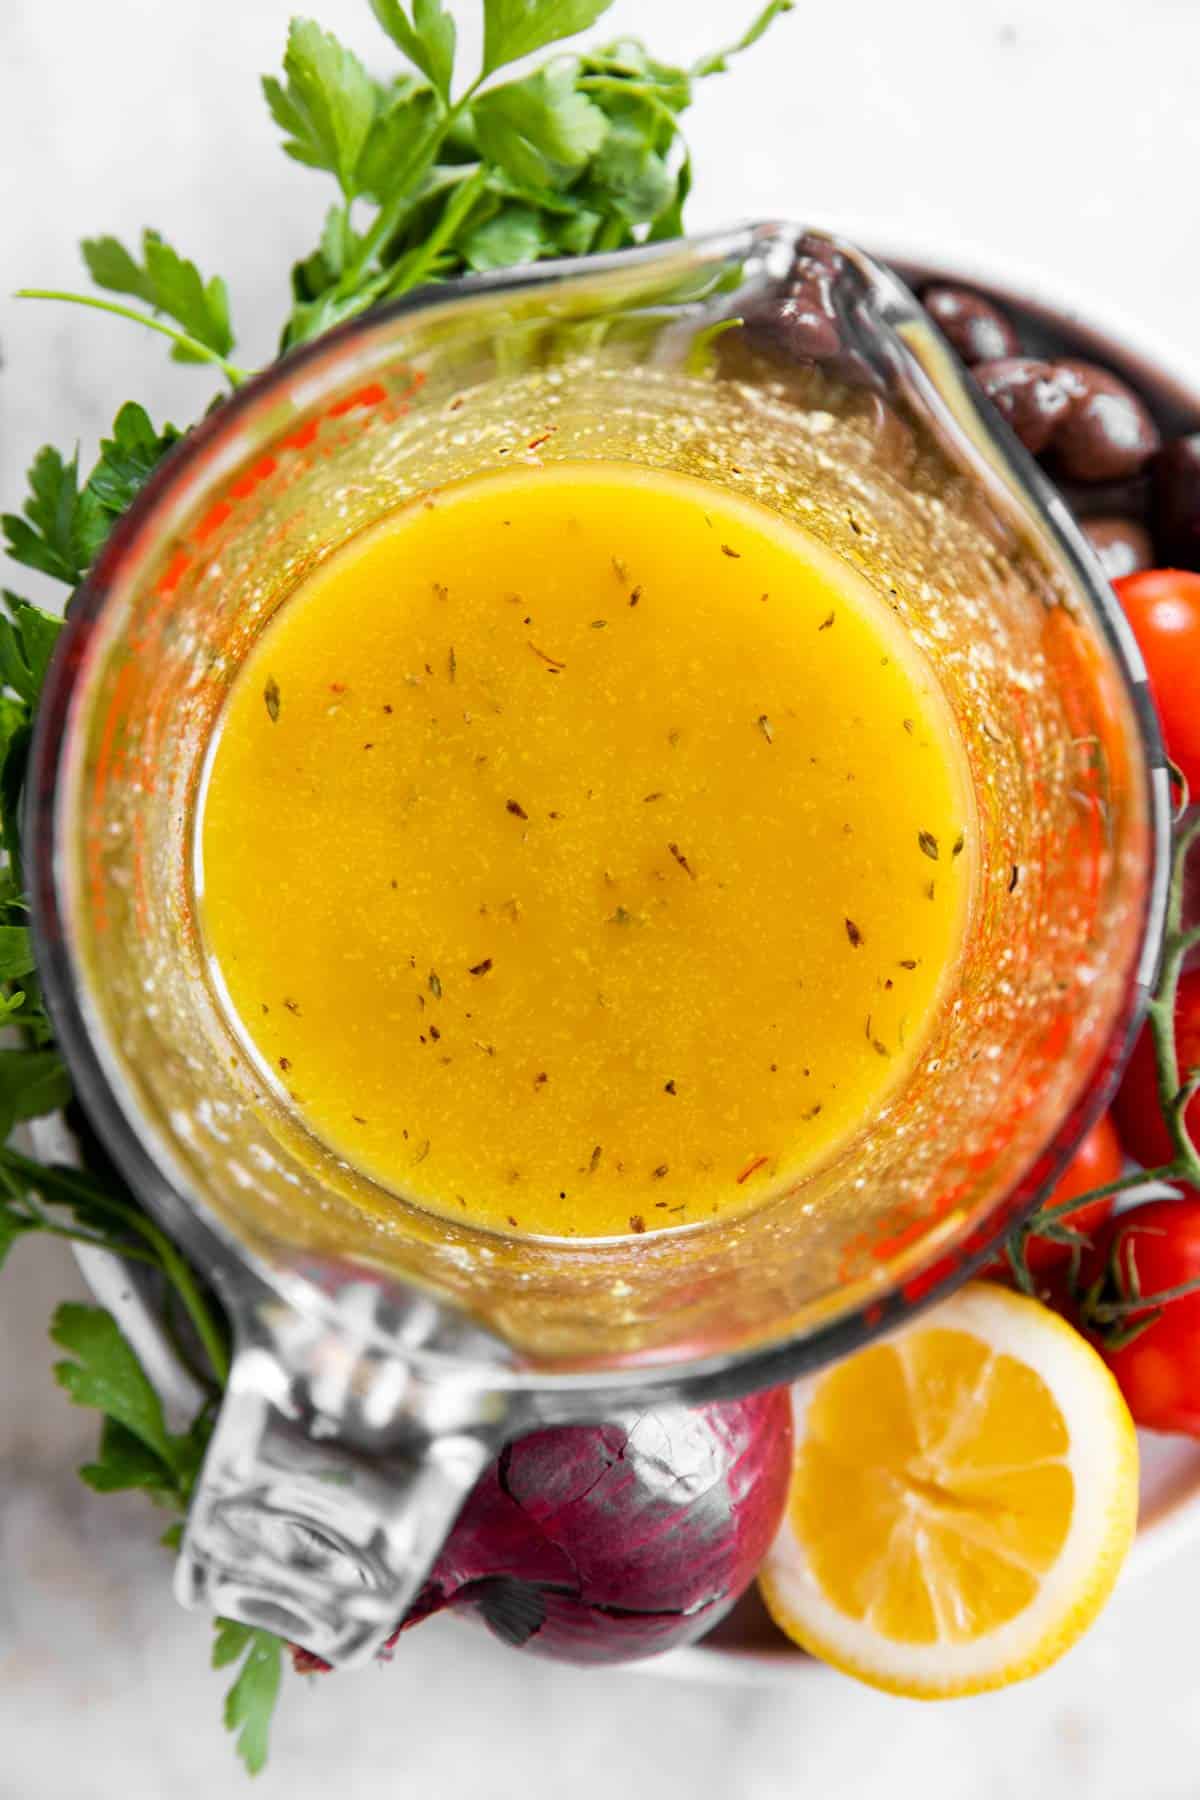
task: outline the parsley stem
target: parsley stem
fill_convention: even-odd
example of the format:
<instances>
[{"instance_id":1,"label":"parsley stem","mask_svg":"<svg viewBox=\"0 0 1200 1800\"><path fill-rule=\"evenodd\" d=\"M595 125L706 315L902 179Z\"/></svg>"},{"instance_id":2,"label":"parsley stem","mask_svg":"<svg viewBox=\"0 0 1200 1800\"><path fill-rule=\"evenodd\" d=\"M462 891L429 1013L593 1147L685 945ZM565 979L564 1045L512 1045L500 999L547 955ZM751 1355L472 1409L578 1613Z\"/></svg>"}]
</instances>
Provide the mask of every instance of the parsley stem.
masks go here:
<instances>
[{"instance_id":1,"label":"parsley stem","mask_svg":"<svg viewBox=\"0 0 1200 1800\"><path fill-rule=\"evenodd\" d=\"M164 1237L160 1249L163 1269L175 1288L203 1347L216 1381L222 1389L229 1383L230 1359L225 1336L202 1293L187 1262L170 1240Z\"/></svg>"},{"instance_id":2,"label":"parsley stem","mask_svg":"<svg viewBox=\"0 0 1200 1800\"><path fill-rule=\"evenodd\" d=\"M635 80L612 75L597 74L580 77L575 86L581 91L593 91L612 92L641 101L649 112L657 116L669 127L673 136L679 132L678 116L648 86Z\"/></svg>"},{"instance_id":3,"label":"parsley stem","mask_svg":"<svg viewBox=\"0 0 1200 1800\"><path fill-rule=\"evenodd\" d=\"M750 47L763 35L775 18L792 10L795 0L769 0L739 39L719 50L708 54L692 65L690 72L695 79L723 72L730 57Z\"/></svg>"},{"instance_id":4,"label":"parsley stem","mask_svg":"<svg viewBox=\"0 0 1200 1800\"><path fill-rule=\"evenodd\" d=\"M444 135L445 126L439 126L411 155L397 189L390 200L380 206L373 224L362 239L357 253L340 278L335 291L342 298L348 297L359 287L367 269L398 225L411 201L410 189L423 161L431 161Z\"/></svg>"},{"instance_id":5,"label":"parsley stem","mask_svg":"<svg viewBox=\"0 0 1200 1800\"><path fill-rule=\"evenodd\" d=\"M453 240L476 201L487 185L488 171L481 163L457 188L446 203L436 226L428 238L401 263L394 279L389 281L383 292L390 297L395 297L419 285L429 272L442 248Z\"/></svg>"},{"instance_id":6,"label":"parsley stem","mask_svg":"<svg viewBox=\"0 0 1200 1800\"><path fill-rule=\"evenodd\" d=\"M592 253L601 253L619 248L625 239L628 227L625 220L615 213L610 213L601 226L592 246Z\"/></svg>"},{"instance_id":7,"label":"parsley stem","mask_svg":"<svg viewBox=\"0 0 1200 1800\"><path fill-rule=\"evenodd\" d=\"M432 163L441 145L485 79L482 72L446 110L441 118L411 151L407 160L393 178L394 188L391 198L382 204L371 227L365 235L354 258L341 277L335 290L340 297L351 295L360 283L366 270L397 228L413 198L412 190L418 178Z\"/></svg>"},{"instance_id":8,"label":"parsley stem","mask_svg":"<svg viewBox=\"0 0 1200 1800\"><path fill-rule=\"evenodd\" d=\"M106 1214L120 1223L126 1231L157 1230L133 1202L116 1198L82 1172L61 1166L42 1164L5 1145L0 1150L0 1168L6 1176L17 1175L46 1202L84 1208ZM118 1254L123 1253L124 1245L122 1241L110 1245Z\"/></svg>"},{"instance_id":9,"label":"parsley stem","mask_svg":"<svg viewBox=\"0 0 1200 1800\"><path fill-rule=\"evenodd\" d=\"M122 1242L118 1245L100 1235L56 1223L38 1203L31 1189L23 1192L7 1168L0 1167L0 1180L9 1195L9 1214L28 1229L112 1254L157 1268L159 1261L150 1251Z\"/></svg>"},{"instance_id":10,"label":"parsley stem","mask_svg":"<svg viewBox=\"0 0 1200 1800\"><path fill-rule=\"evenodd\" d=\"M104 1252L110 1255L117 1255L123 1260L134 1261L153 1268L159 1268L158 1260L151 1253L136 1246L122 1245L118 1251L103 1238L66 1226L56 1225L43 1215L37 1215L37 1229L40 1234L57 1238Z\"/></svg>"},{"instance_id":11,"label":"parsley stem","mask_svg":"<svg viewBox=\"0 0 1200 1800\"><path fill-rule=\"evenodd\" d=\"M151 1218L133 1203L115 1199L85 1175L70 1169L39 1164L7 1146L0 1150L0 1171L18 1175L45 1200L106 1215L118 1221L124 1232L141 1236L146 1248L126 1243L124 1236L85 1240L120 1257L146 1262L160 1269L176 1289L204 1349L216 1378L223 1387L228 1380L230 1361L224 1333L183 1254Z\"/></svg>"},{"instance_id":12,"label":"parsley stem","mask_svg":"<svg viewBox=\"0 0 1200 1800\"><path fill-rule=\"evenodd\" d=\"M136 322L169 338L197 359L211 363L220 368L232 387L236 388L248 379L249 372L239 367L190 334L136 309L92 296L66 291L23 288L16 291L15 297L56 301L88 307Z\"/></svg>"}]
</instances>

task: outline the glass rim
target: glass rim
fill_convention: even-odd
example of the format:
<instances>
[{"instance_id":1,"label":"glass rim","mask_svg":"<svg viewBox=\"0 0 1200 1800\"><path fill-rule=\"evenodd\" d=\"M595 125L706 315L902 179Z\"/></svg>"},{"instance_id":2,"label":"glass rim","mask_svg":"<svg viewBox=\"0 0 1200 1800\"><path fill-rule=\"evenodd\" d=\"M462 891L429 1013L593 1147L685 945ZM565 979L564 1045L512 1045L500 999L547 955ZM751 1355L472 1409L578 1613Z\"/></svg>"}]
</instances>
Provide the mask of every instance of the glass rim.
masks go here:
<instances>
[{"instance_id":1,"label":"glass rim","mask_svg":"<svg viewBox=\"0 0 1200 1800\"><path fill-rule=\"evenodd\" d=\"M87 977L76 954L70 897L64 883L63 767L69 752L81 668L122 570L211 453L240 445L238 457L257 448L245 427L272 396L294 389L298 376L323 363L342 372L360 348L415 312L608 274L781 249L790 258L806 227L772 219L614 252L473 274L422 288L343 323L275 360L239 387L174 446L117 523L71 602L36 716L25 799L32 923L38 966L55 1030L85 1115L132 1191L208 1271L225 1297L246 1274L299 1311L337 1321L337 1299L298 1268L273 1262L170 1175L160 1134L100 1047L104 1029L89 1006ZM1045 1199L1083 1136L1105 1109L1139 1028L1159 961L1166 917L1172 813L1169 770L1141 654L1115 597L1060 495L1004 423L971 393L972 422L1073 578L1125 692L1141 749L1149 864L1130 986L1108 1045L1079 1074L1071 1105L1028 1164L1023 1179L996 1199L983 1221L961 1221L953 1233L930 1232L889 1260L878 1277L846 1285L846 1304L818 1303L816 1322L798 1332L692 1359L633 1361L619 1356L581 1371L533 1363L478 1363L480 1382L496 1390L582 1398L663 1394L699 1401L769 1387L855 1350L945 1297L990 1259L1009 1230ZM931 330L927 315L890 267L829 231L817 231L864 271L890 325L917 321ZM464 1356L419 1349L409 1359L432 1376L464 1369ZM377 1279L378 1271L347 1262L346 1277ZM402 1291L407 1277L389 1270L381 1279Z\"/></svg>"}]
</instances>

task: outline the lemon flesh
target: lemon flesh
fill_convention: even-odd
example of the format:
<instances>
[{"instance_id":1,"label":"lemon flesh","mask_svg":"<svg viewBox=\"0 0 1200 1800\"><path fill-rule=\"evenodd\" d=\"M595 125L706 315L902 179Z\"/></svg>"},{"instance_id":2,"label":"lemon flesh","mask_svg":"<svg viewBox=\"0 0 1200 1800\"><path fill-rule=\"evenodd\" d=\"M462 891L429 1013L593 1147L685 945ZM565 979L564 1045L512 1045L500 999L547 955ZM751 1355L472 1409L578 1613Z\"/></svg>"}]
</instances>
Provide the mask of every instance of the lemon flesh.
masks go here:
<instances>
[{"instance_id":1,"label":"lemon flesh","mask_svg":"<svg viewBox=\"0 0 1200 1800\"><path fill-rule=\"evenodd\" d=\"M975 1283L927 1318L793 1388L796 1452L788 1509L759 1579L766 1604L783 1631L812 1653L869 1683L909 1696L932 1698L985 1691L1034 1674L1062 1655L1096 1617L1115 1581L1137 1524L1136 1432L1113 1378L1097 1354L1070 1326L1036 1302L987 1283Z\"/></svg>"}]
</instances>

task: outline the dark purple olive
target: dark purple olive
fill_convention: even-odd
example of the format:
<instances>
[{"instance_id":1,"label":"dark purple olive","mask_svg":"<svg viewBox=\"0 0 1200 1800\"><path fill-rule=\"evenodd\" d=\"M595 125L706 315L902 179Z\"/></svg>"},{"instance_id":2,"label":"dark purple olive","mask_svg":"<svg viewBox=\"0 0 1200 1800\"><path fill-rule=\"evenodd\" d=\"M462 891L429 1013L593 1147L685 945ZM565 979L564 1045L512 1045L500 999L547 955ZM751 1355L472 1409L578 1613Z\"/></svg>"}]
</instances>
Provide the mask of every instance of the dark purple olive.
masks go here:
<instances>
[{"instance_id":1,"label":"dark purple olive","mask_svg":"<svg viewBox=\"0 0 1200 1800\"><path fill-rule=\"evenodd\" d=\"M852 315L854 297L863 283L841 250L818 235L808 234L801 238L782 293L750 303L744 310L742 338L754 348L773 350L795 363L817 365L830 376L855 388L881 393L887 383L874 363L870 346L864 347Z\"/></svg>"},{"instance_id":2,"label":"dark purple olive","mask_svg":"<svg viewBox=\"0 0 1200 1800\"><path fill-rule=\"evenodd\" d=\"M1082 523L1082 529L1096 551L1105 575L1112 581L1153 566L1154 556L1152 541L1147 530L1134 519L1109 516L1091 519Z\"/></svg>"},{"instance_id":3,"label":"dark purple olive","mask_svg":"<svg viewBox=\"0 0 1200 1800\"><path fill-rule=\"evenodd\" d=\"M842 261L834 247L822 240L805 238L799 243L784 292L749 304L744 313L744 328L750 341L768 344L796 361L824 363L836 358L843 347L835 289Z\"/></svg>"},{"instance_id":4,"label":"dark purple olive","mask_svg":"<svg viewBox=\"0 0 1200 1800\"><path fill-rule=\"evenodd\" d=\"M1115 517L1128 518L1148 524L1150 489L1149 473L1144 470L1139 474L1120 481L1101 483L1088 483L1070 480L1058 472L1056 479L1060 491L1074 517L1080 521Z\"/></svg>"},{"instance_id":5,"label":"dark purple olive","mask_svg":"<svg viewBox=\"0 0 1200 1800\"><path fill-rule=\"evenodd\" d=\"M772 347L797 361L823 363L833 360L841 349L841 335L836 316L825 304L820 284L795 293L750 303L743 311L744 331L750 342Z\"/></svg>"},{"instance_id":6,"label":"dark purple olive","mask_svg":"<svg viewBox=\"0 0 1200 1800\"><path fill-rule=\"evenodd\" d=\"M1107 370L1085 361L1067 360L1054 364L1055 373L1073 401L1068 416L1053 432L1053 447L1058 467L1069 477L1086 482L1118 480L1137 473L1161 445L1159 432L1145 405L1129 385Z\"/></svg>"},{"instance_id":7,"label":"dark purple olive","mask_svg":"<svg viewBox=\"0 0 1200 1800\"><path fill-rule=\"evenodd\" d=\"M1015 329L999 310L981 296L966 288L937 285L927 288L922 297L924 307L965 363L971 365L1020 355L1020 343Z\"/></svg>"},{"instance_id":8,"label":"dark purple olive","mask_svg":"<svg viewBox=\"0 0 1200 1800\"><path fill-rule=\"evenodd\" d=\"M1152 500L1151 507L1159 560L1162 564L1194 570L1200 569L1200 432L1167 444L1151 463Z\"/></svg>"},{"instance_id":9,"label":"dark purple olive","mask_svg":"<svg viewBox=\"0 0 1200 1800\"><path fill-rule=\"evenodd\" d=\"M988 397L1008 421L1025 447L1036 455L1045 449L1071 410L1074 400L1052 364L1026 357L1007 357L978 364L972 372Z\"/></svg>"}]
</instances>

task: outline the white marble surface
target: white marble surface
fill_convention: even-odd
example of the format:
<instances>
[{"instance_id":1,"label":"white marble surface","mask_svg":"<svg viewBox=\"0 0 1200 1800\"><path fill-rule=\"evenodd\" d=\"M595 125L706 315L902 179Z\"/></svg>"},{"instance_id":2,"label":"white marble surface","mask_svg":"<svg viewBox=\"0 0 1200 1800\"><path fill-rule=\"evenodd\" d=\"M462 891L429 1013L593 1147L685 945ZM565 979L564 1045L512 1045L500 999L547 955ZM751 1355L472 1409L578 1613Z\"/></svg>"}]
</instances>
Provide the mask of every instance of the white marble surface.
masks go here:
<instances>
[{"instance_id":1,"label":"white marble surface","mask_svg":"<svg viewBox=\"0 0 1200 1800\"><path fill-rule=\"evenodd\" d=\"M798 10L738 73L710 86L692 118L699 184L694 223L765 213L877 220L881 232L1040 268L1048 281L1116 305L1195 361L1200 222L1192 197L1200 141L1200 3L1186 0L859 0L855 7L802 0ZM552 1667L509 1654L465 1630L426 1626L391 1669L287 1690L263 1795L438 1796L438 1800L597 1800L613 1791L660 1799L783 1800L805 1791L838 1800L877 1786L925 1800L1049 1800L1071 1790L1099 1800L1180 1800L1200 1794L1200 1682L1193 1608L1200 1608L1200 1557L1181 1559L1124 1588L1085 1644L1039 1683L991 1698L930 1709L873 1695L825 1674L802 1673L786 1691L725 1691ZM289 0L0 0L0 289L76 281L76 238L156 222L230 280L247 358L268 353L287 263L313 236L324 202L322 179L283 161L253 79L278 60ZM90 1497L72 1475L93 1430L52 1388L45 1319L76 1284L66 1256L46 1245L23 1247L0 1287L0 1800L191 1800L242 1791L217 1719L222 1680L207 1671L207 1626L174 1610L153 1520L141 1503ZM133 326L0 298L0 502L12 505L23 465L43 438L91 446L117 404L131 393L185 421L206 398L206 376L170 366ZM689 54L722 38L750 7L730 0L618 0L611 21ZM367 53L382 51L364 0L310 0L310 8Z\"/></svg>"}]
</instances>

